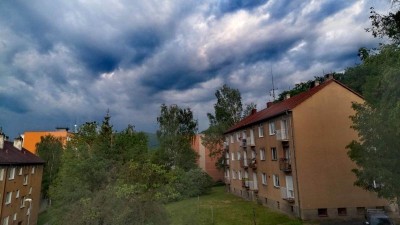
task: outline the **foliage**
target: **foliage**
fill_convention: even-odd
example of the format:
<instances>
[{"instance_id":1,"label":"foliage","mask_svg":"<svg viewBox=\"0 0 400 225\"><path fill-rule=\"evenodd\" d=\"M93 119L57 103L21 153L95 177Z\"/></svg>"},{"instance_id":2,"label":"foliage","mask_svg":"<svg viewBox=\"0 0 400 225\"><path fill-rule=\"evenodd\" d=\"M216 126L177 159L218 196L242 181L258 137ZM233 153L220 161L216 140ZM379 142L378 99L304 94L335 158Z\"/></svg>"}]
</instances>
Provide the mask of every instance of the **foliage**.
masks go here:
<instances>
[{"instance_id":1,"label":"foliage","mask_svg":"<svg viewBox=\"0 0 400 225\"><path fill-rule=\"evenodd\" d=\"M371 28L365 29L369 32L371 32L374 37L380 37L378 38L388 37L392 42L396 44L400 44L400 11L390 12L386 15L382 15L376 12L372 6L371 9L371 14L370 19L372 24Z\"/></svg>"},{"instance_id":2,"label":"foliage","mask_svg":"<svg viewBox=\"0 0 400 225\"><path fill-rule=\"evenodd\" d=\"M44 168L42 182L42 193L45 198L48 198L48 193L49 187L54 181L57 176L61 163L61 158L63 151L63 147L62 143L60 139L50 135L41 137L41 141L36 145L36 152L42 159L46 161Z\"/></svg>"},{"instance_id":3,"label":"foliage","mask_svg":"<svg viewBox=\"0 0 400 225\"><path fill-rule=\"evenodd\" d=\"M176 192L180 194L177 198L171 200L178 200L190 197L193 197L209 193L213 184L212 178L206 173L199 168L194 168L188 171L178 170L171 171L176 178L171 184Z\"/></svg>"},{"instance_id":4,"label":"foliage","mask_svg":"<svg viewBox=\"0 0 400 225\"><path fill-rule=\"evenodd\" d=\"M160 145L159 150L156 154L156 158L157 162L164 165L168 168L173 168L178 167L187 170L196 167L196 163L197 155L191 147L191 144L197 131L197 121L193 119L193 114L190 108L183 109L175 105L167 106L163 104L161 108L160 116L157 119L159 126L157 133Z\"/></svg>"},{"instance_id":5,"label":"foliage","mask_svg":"<svg viewBox=\"0 0 400 225\"><path fill-rule=\"evenodd\" d=\"M252 113L253 109L257 109L257 105L255 103L251 102L250 104L246 104L244 109L242 113L242 118L244 118L248 116Z\"/></svg>"},{"instance_id":6,"label":"foliage","mask_svg":"<svg viewBox=\"0 0 400 225\"><path fill-rule=\"evenodd\" d=\"M297 84L295 84L295 87L289 90L283 92L279 94L278 99L274 102L279 102L284 100L286 96L287 95L294 96L301 93L306 91L313 87L314 85L315 80L316 80L322 83L324 81L324 77L317 77L317 76L312 80L310 80L306 82L302 82Z\"/></svg>"},{"instance_id":7,"label":"foliage","mask_svg":"<svg viewBox=\"0 0 400 225\"><path fill-rule=\"evenodd\" d=\"M362 64L352 69L354 73L367 73L366 81L362 88L365 99L365 104L353 104L356 114L351 117L353 124L352 128L358 131L360 139L349 144L349 155L352 160L356 162L358 168L353 170L357 176L357 180L355 184L369 190L377 192L379 196L387 198L396 198L400 201L400 173L397 168L400 163L400 152L397 150L400 149L400 91L399 87L400 81L400 49L396 46L382 46L379 53L368 57Z\"/></svg>"}]
</instances>

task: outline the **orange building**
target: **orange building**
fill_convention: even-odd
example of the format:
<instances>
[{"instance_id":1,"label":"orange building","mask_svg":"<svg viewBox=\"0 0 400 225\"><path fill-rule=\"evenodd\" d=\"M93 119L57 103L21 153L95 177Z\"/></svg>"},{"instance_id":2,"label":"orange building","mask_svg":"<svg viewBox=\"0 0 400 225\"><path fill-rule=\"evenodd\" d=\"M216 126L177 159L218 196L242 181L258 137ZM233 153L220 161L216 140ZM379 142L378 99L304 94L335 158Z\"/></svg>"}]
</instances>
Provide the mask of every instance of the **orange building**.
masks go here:
<instances>
[{"instance_id":1,"label":"orange building","mask_svg":"<svg viewBox=\"0 0 400 225\"><path fill-rule=\"evenodd\" d=\"M37 156L28 151L22 147L22 139L18 138L14 140L14 143L6 140L4 134L0 133L0 216L0 220L2 225L16 224L20 225L33 224L37 224L37 220L39 211L41 186L43 167L45 162Z\"/></svg>"},{"instance_id":2,"label":"orange building","mask_svg":"<svg viewBox=\"0 0 400 225\"><path fill-rule=\"evenodd\" d=\"M256 110L250 115L228 130L225 134L225 181L229 191L235 194L261 203L302 219L325 219L338 218L345 219L362 217L366 208L384 208L389 211L397 209L386 200L378 198L376 194L362 189L354 185L356 178L351 170L357 166L348 156L346 146L353 140L358 140L357 132L350 128L352 122L349 117L355 113L351 106L353 102L362 103L364 98L336 80L330 79L321 84L316 83L314 87L307 91L292 97L288 96L284 101L272 104L267 104L267 108L257 112Z\"/></svg>"},{"instance_id":3,"label":"orange building","mask_svg":"<svg viewBox=\"0 0 400 225\"><path fill-rule=\"evenodd\" d=\"M202 137L205 135L201 134L196 134L194 142L193 140L192 146L193 150L199 155L199 157L197 161L198 166L209 175L211 176L214 181L223 181L224 176L222 175L224 174L222 170L218 170L215 164L217 162L217 158L213 158L209 156L210 152L202 143Z\"/></svg>"},{"instance_id":4,"label":"orange building","mask_svg":"<svg viewBox=\"0 0 400 225\"><path fill-rule=\"evenodd\" d=\"M57 130L55 131L30 131L24 132L23 137L23 147L33 153L36 154L36 144L40 143L42 137L44 137L48 135L51 135L55 137L60 138L63 144L65 145L69 138L72 134L68 132L68 129L64 128L57 128Z\"/></svg>"}]
</instances>

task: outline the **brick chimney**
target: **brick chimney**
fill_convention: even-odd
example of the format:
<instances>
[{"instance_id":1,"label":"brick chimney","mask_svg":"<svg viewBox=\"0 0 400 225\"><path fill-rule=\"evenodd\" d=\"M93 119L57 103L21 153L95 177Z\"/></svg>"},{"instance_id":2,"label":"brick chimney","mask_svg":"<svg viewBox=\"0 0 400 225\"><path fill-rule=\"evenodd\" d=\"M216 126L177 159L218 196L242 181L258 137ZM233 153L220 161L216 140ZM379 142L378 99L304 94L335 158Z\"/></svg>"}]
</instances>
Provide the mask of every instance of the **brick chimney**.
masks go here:
<instances>
[{"instance_id":1,"label":"brick chimney","mask_svg":"<svg viewBox=\"0 0 400 225\"><path fill-rule=\"evenodd\" d=\"M257 111L257 109L255 108L251 110L251 115L255 114Z\"/></svg>"},{"instance_id":2,"label":"brick chimney","mask_svg":"<svg viewBox=\"0 0 400 225\"><path fill-rule=\"evenodd\" d=\"M267 102L266 105L267 108L270 108L273 104L273 102Z\"/></svg>"},{"instance_id":3,"label":"brick chimney","mask_svg":"<svg viewBox=\"0 0 400 225\"><path fill-rule=\"evenodd\" d=\"M286 100L290 98L290 96L291 98L290 93L287 93L284 98Z\"/></svg>"},{"instance_id":4,"label":"brick chimney","mask_svg":"<svg viewBox=\"0 0 400 225\"><path fill-rule=\"evenodd\" d=\"M319 80L315 80L314 83L314 87L319 86L320 85L320 81Z\"/></svg>"},{"instance_id":5,"label":"brick chimney","mask_svg":"<svg viewBox=\"0 0 400 225\"><path fill-rule=\"evenodd\" d=\"M6 138L4 133L0 132L0 149L3 149L4 147L4 142Z\"/></svg>"},{"instance_id":6,"label":"brick chimney","mask_svg":"<svg viewBox=\"0 0 400 225\"><path fill-rule=\"evenodd\" d=\"M23 141L22 137L18 137L14 139L14 144L13 142L14 147L18 149L18 150L22 150L22 141Z\"/></svg>"},{"instance_id":7,"label":"brick chimney","mask_svg":"<svg viewBox=\"0 0 400 225\"><path fill-rule=\"evenodd\" d=\"M325 75L327 81L328 80L332 80L334 78L332 73L330 74Z\"/></svg>"}]
</instances>

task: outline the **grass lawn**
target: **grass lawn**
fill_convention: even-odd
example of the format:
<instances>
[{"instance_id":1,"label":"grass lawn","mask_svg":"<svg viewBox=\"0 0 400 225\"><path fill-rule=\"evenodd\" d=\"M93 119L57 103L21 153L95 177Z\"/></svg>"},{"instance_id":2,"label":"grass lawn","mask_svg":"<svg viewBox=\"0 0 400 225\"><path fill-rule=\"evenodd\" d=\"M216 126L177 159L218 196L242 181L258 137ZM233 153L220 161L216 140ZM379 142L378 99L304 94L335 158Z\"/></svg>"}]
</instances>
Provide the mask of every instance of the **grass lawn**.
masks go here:
<instances>
[{"instance_id":1,"label":"grass lawn","mask_svg":"<svg viewBox=\"0 0 400 225\"><path fill-rule=\"evenodd\" d=\"M45 211L41 213L38 216L38 220L37 225L42 225L47 224L45 223L49 221L49 216L47 212L48 211Z\"/></svg>"},{"instance_id":2,"label":"grass lawn","mask_svg":"<svg viewBox=\"0 0 400 225\"><path fill-rule=\"evenodd\" d=\"M254 202L248 201L241 198L225 192L225 187L214 187L209 195L200 196L199 198L193 198L165 205L170 216L171 222L172 225L257 225L279 225L302 225L301 221L289 217L285 215L271 210Z\"/></svg>"}]
</instances>

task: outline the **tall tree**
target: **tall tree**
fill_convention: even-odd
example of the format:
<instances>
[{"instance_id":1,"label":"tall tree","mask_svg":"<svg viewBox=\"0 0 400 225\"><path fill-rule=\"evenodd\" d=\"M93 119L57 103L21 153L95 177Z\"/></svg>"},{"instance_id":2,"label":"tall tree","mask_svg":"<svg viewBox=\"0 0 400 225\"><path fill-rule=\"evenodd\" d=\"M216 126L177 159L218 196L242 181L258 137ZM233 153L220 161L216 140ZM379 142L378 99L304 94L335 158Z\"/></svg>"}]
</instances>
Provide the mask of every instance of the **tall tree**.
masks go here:
<instances>
[{"instance_id":1,"label":"tall tree","mask_svg":"<svg viewBox=\"0 0 400 225\"><path fill-rule=\"evenodd\" d=\"M159 125L159 129L157 132L160 144L160 149L158 152L158 158L159 162L170 168L179 167L187 170L196 167L196 163L197 155L190 146L197 131L197 121L193 119L193 114L190 108L183 109L176 105L166 106L164 103L161 107L160 116L156 119Z\"/></svg>"},{"instance_id":2,"label":"tall tree","mask_svg":"<svg viewBox=\"0 0 400 225\"><path fill-rule=\"evenodd\" d=\"M61 165L61 158L63 151L63 145L60 139L55 137L51 135L46 135L48 136L41 137L41 141L36 145L36 151L39 156L46 162L43 173L42 186L42 193L45 198L49 198L48 193L49 187L54 181L57 176L59 169Z\"/></svg>"},{"instance_id":3,"label":"tall tree","mask_svg":"<svg viewBox=\"0 0 400 225\"><path fill-rule=\"evenodd\" d=\"M216 90L215 95L217 99L217 102L214 106L214 114L210 113L207 114L210 124L209 128L203 132L205 135L202 141L205 147L210 150L210 156L218 158L217 166L221 167L224 137L224 132L229 128L238 122L242 119L243 111L241 95L239 90L231 88L224 84L222 87Z\"/></svg>"},{"instance_id":4,"label":"tall tree","mask_svg":"<svg viewBox=\"0 0 400 225\"><path fill-rule=\"evenodd\" d=\"M397 199L397 203L400 204L400 172L397 168L400 163L400 91L399 87L400 81L400 49L395 45L382 46L378 54L370 56L364 60L363 64L353 68L353 73L363 73L367 71L368 75L362 89L365 99L365 103L361 104L353 104L356 114L351 117L353 123L353 127L359 134L360 139L353 141L348 145L350 158L357 164L358 168L353 170L357 177L356 185L360 186L368 190L377 192L378 195L389 199Z\"/></svg>"}]
</instances>

